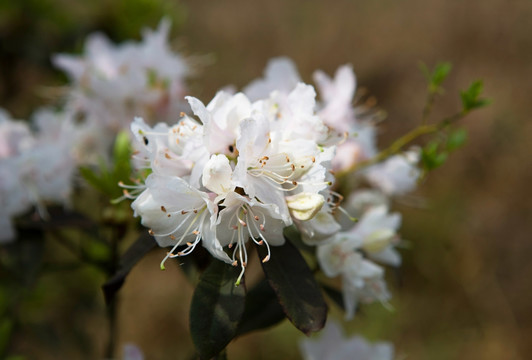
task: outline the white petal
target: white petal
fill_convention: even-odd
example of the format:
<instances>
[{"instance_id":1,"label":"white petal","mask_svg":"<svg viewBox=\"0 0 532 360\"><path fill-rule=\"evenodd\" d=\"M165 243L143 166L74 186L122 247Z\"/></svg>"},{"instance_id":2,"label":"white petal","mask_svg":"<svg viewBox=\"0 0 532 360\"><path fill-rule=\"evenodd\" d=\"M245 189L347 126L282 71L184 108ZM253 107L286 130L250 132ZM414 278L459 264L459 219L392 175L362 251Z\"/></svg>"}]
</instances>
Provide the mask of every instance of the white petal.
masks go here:
<instances>
[{"instance_id":1,"label":"white petal","mask_svg":"<svg viewBox=\"0 0 532 360\"><path fill-rule=\"evenodd\" d=\"M315 216L321 209L325 201L323 196L319 194L311 193L304 193L306 192L290 196L288 196L285 198L287 205L293 217L298 220L304 221L309 220Z\"/></svg>"},{"instance_id":2,"label":"white petal","mask_svg":"<svg viewBox=\"0 0 532 360\"><path fill-rule=\"evenodd\" d=\"M219 195L228 193L228 192L233 190L234 186L232 182L232 169L228 159L225 155L212 155L211 157L203 169L202 184L208 189Z\"/></svg>"}]
</instances>

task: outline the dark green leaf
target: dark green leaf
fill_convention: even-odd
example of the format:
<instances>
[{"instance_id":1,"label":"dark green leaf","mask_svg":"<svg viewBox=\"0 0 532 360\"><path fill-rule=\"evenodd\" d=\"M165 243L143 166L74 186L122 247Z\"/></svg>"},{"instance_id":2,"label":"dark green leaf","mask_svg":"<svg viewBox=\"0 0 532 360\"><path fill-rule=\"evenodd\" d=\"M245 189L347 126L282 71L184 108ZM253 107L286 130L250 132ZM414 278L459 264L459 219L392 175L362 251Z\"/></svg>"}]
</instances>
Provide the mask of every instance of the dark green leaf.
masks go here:
<instances>
[{"instance_id":1,"label":"dark green leaf","mask_svg":"<svg viewBox=\"0 0 532 360\"><path fill-rule=\"evenodd\" d=\"M262 264L266 277L275 292L282 307L286 315L289 319L299 330L308 335L312 332L318 331L323 328L327 315L327 306L323 297L320 289L310 269L302 256L297 249L288 241L282 246L275 246L271 247L271 251L270 260ZM264 246L257 246L260 258L264 258L267 254L266 250Z\"/></svg>"},{"instance_id":2,"label":"dark green leaf","mask_svg":"<svg viewBox=\"0 0 532 360\"><path fill-rule=\"evenodd\" d=\"M266 279L264 279L246 293L245 309L238 327L237 335L242 335L249 332L266 328L274 325L281 321L286 317L282 307L279 303L276 295Z\"/></svg>"},{"instance_id":3,"label":"dark green leaf","mask_svg":"<svg viewBox=\"0 0 532 360\"><path fill-rule=\"evenodd\" d=\"M193 296L190 312L190 330L193 341L202 359L210 359L220 353L236 335L238 324L244 311L246 291L242 278L240 286L234 286L240 272L240 267L234 267L214 259L211 264L202 275Z\"/></svg>"},{"instance_id":4,"label":"dark green leaf","mask_svg":"<svg viewBox=\"0 0 532 360\"><path fill-rule=\"evenodd\" d=\"M155 239L146 232L145 232L134 242L121 258L118 270L102 287L104 294L106 303L110 304L116 293L122 286L125 281L125 279L129 273L139 260L143 257L156 246Z\"/></svg>"}]
</instances>

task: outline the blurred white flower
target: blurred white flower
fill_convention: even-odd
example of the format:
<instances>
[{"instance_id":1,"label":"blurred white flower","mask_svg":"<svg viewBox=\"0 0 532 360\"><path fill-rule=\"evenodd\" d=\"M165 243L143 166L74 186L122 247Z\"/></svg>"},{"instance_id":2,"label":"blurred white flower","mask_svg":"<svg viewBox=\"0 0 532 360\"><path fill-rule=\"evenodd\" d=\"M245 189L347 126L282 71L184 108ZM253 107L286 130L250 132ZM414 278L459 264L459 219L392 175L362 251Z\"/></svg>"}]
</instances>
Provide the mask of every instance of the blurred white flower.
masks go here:
<instances>
[{"instance_id":1,"label":"blurred white flower","mask_svg":"<svg viewBox=\"0 0 532 360\"><path fill-rule=\"evenodd\" d=\"M256 79L244 88L244 93L253 101L269 97L271 93L275 91L286 94L291 92L301 80L296 66L291 59L284 57L279 57L270 59L264 72L264 78Z\"/></svg>"},{"instance_id":2,"label":"blurred white flower","mask_svg":"<svg viewBox=\"0 0 532 360\"><path fill-rule=\"evenodd\" d=\"M377 342L372 344L361 336L355 336L347 338L344 337L342 330L338 324L329 319L320 336L316 338L304 339L299 343L301 353L304 360L392 360L394 356L394 348L392 344L387 342Z\"/></svg>"},{"instance_id":3,"label":"blurred white flower","mask_svg":"<svg viewBox=\"0 0 532 360\"><path fill-rule=\"evenodd\" d=\"M389 196L402 195L415 189L419 177L421 172L417 165L420 158L420 150L415 148L401 154L395 155L389 158L383 162L375 165L367 169L365 175L369 182L380 189Z\"/></svg>"},{"instance_id":4,"label":"blurred white flower","mask_svg":"<svg viewBox=\"0 0 532 360\"><path fill-rule=\"evenodd\" d=\"M145 359L144 355L141 350L137 345L130 343L128 343L123 346L123 353L122 360L143 360Z\"/></svg>"},{"instance_id":5,"label":"blurred white flower","mask_svg":"<svg viewBox=\"0 0 532 360\"><path fill-rule=\"evenodd\" d=\"M401 262L400 254L394 249L394 245L398 243L399 239L396 233L401 221L400 214L389 214L386 206L381 205L369 209L364 213L359 222L354 225L350 230L336 233L330 242L317 246L317 257L321 268L328 277L342 276L344 303L346 310L346 318L352 318L358 302L369 303L375 301L386 302L390 297L384 281L384 269L370 261L372 260L393 266L399 266ZM363 254L370 259L363 258Z\"/></svg>"},{"instance_id":6,"label":"blurred white flower","mask_svg":"<svg viewBox=\"0 0 532 360\"><path fill-rule=\"evenodd\" d=\"M73 128L64 114L45 109L40 109L33 115L33 124L37 131L31 132L27 123L12 120L6 112L2 111L0 117L0 214L3 218L0 242L12 240L15 233L10 219L29 210L32 206L36 206L41 216L47 217L46 204L51 203L68 205L72 186L72 176L76 166L73 149L73 145L75 140Z\"/></svg>"},{"instance_id":7,"label":"blurred white flower","mask_svg":"<svg viewBox=\"0 0 532 360\"><path fill-rule=\"evenodd\" d=\"M139 116L150 122L176 120L185 106L184 97L186 89L184 78L190 73L189 66L182 56L171 51L168 45L169 21L162 19L156 31L144 30L142 42L128 42L118 45L112 43L102 34L93 34L88 37L83 55L79 56L60 54L53 57L53 61L56 66L67 73L71 81L71 90L68 96L66 107L73 117L81 119L84 138L79 141L82 153L97 154L101 157L106 155L115 136L120 131L127 128L135 116ZM87 161L94 160L88 157Z\"/></svg>"}]
</instances>

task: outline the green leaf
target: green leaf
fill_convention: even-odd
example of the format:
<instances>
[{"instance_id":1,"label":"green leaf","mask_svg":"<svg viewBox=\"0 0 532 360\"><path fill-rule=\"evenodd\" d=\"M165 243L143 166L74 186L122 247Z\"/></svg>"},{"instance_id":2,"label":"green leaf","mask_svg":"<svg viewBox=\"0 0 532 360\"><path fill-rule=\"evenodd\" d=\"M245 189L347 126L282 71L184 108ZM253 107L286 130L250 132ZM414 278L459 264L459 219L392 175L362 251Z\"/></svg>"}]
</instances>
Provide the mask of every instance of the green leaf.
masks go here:
<instances>
[{"instance_id":1,"label":"green leaf","mask_svg":"<svg viewBox=\"0 0 532 360\"><path fill-rule=\"evenodd\" d=\"M125 181L131 177L132 170L130 161L131 157L131 148L129 134L123 130L116 137L113 149L113 164L111 169L103 159L99 160L98 170L87 167L81 167L80 172L84 179L91 185L99 191L111 198L119 198L122 194L122 190L118 184L121 181Z\"/></svg>"},{"instance_id":2,"label":"green leaf","mask_svg":"<svg viewBox=\"0 0 532 360\"><path fill-rule=\"evenodd\" d=\"M421 153L421 161L425 170L433 170L442 165L446 160L448 156L447 152L439 152L440 142L434 141L428 144L423 149Z\"/></svg>"},{"instance_id":3,"label":"green leaf","mask_svg":"<svg viewBox=\"0 0 532 360\"><path fill-rule=\"evenodd\" d=\"M297 248L288 241L282 246L275 246L271 247L270 260L262 264L267 279L275 292L280 303L287 317L299 330L308 335L312 332L318 331L323 328L327 315L327 306L317 282L315 280L312 272ZM257 250L260 258L265 258L267 252L265 246L257 246Z\"/></svg>"},{"instance_id":4,"label":"green leaf","mask_svg":"<svg viewBox=\"0 0 532 360\"><path fill-rule=\"evenodd\" d=\"M91 168L83 166L79 168L80 173L85 180L93 187L101 192L105 193L109 192L103 178L96 174Z\"/></svg>"},{"instance_id":5,"label":"green leaf","mask_svg":"<svg viewBox=\"0 0 532 360\"><path fill-rule=\"evenodd\" d=\"M146 232L145 232L129 247L120 260L118 271L102 286L106 303L110 304L118 291L123 285L128 274L137 263L141 259L156 246L155 239Z\"/></svg>"},{"instance_id":6,"label":"green leaf","mask_svg":"<svg viewBox=\"0 0 532 360\"><path fill-rule=\"evenodd\" d=\"M244 311L246 291L242 280L240 286L234 286L240 272L240 267L234 267L214 259L211 264L202 275L193 296L190 312L190 330L193 341L200 355L200 359L210 359L220 353L236 335L238 325Z\"/></svg>"},{"instance_id":7,"label":"green leaf","mask_svg":"<svg viewBox=\"0 0 532 360\"><path fill-rule=\"evenodd\" d=\"M452 69L452 65L448 62L444 62L436 65L432 73L424 63L421 63L420 66L421 70L427 79L429 84L428 89L430 93L440 93L444 90L441 86L443 82L447 77Z\"/></svg>"},{"instance_id":8,"label":"green leaf","mask_svg":"<svg viewBox=\"0 0 532 360\"><path fill-rule=\"evenodd\" d=\"M237 331L237 335L242 335L249 332L266 328L274 325L285 319L286 317L282 307L279 303L276 295L266 279L264 279L252 288L246 295L245 309L239 324Z\"/></svg>"},{"instance_id":9,"label":"green leaf","mask_svg":"<svg viewBox=\"0 0 532 360\"><path fill-rule=\"evenodd\" d=\"M446 149L449 151L453 151L459 148L466 142L467 138L467 131L463 129L459 129L450 133L448 136L446 145Z\"/></svg>"},{"instance_id":10,"label":"green leaf","mask_svg":"<svg viewBox=\"0 0 532 360\"><path fill-rule=\"evenodd\" d=\"M130 137L128 131L122 131L116 136L113 152L113 160L114 164L113 175L114 186L116 187L118 182L119 181L128 179L131 175L131 164L130 160L132 151L131 152Z\"/></svg>"},{"instance_id":11,"label":"green leaf","mask_svg":"<svg viewBox=\"0 0 532 360\"><path fill-rule=\"evenodd\" d=\"M461 92L462 107L464 112L468 112L476 108L482 107L487 105L492 102L488 99L481 99L480 96L483 90L483 82L480 80L478 80L473 82L467 90Z\"/></svg>"}]
</instances>

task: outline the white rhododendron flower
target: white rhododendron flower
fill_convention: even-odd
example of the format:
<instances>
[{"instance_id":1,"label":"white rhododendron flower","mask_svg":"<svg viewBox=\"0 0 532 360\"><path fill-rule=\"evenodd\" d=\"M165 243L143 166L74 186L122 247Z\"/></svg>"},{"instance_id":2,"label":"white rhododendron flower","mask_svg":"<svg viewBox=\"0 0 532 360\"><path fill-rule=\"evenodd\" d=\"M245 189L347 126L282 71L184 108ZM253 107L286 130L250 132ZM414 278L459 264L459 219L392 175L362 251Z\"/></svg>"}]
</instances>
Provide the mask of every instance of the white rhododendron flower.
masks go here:
<instances>
[{"instance_id":1,"label":"white rhododendron flower","mask_svg":"<svg viewBox=\"0 0 532 360\"><path fill-rule=\"evenodd\" d=\"M71 81L71 90L68 96L66 107L74 116L83 120L82 128L84 137L79 142L80 152L88 155L85 161L90 161L99 156L105 156L116 134L120 131L127 128L136 115L151 123L158 121L168 121L176 119L185 108L184 96L186 91L185 78L190 72L190 67L182 56L172 51L167 44L170 27L169 21L163 20L156 31L144 30L142 42L128 42L118 45L111 43L109 39L102 34L93 34L87 39L83 55L77 56L62 54L54 56L53 61L58 68L66 72Z\"/></svg>"},{"instance_id":2,"label":"white rhododendron flower","mask_svg":"<svg viewBox=\"0 0 532 360\"><path fill-rule=\"evenodd\" d=\"M128 343L123 346L123 353L122 360L144 360L145 358L143 353L140 348L136 345L132 343Z\"/></svg>"},{"instance_id":3,"label":"white rhododendron flower","mask_svg":"<svg viewBox=\"0 0 532 360\"><path fill-rule=\"evenodd\" d=\"M347 338L344 336L341 328L335 321L329 320L318 338L307 338L300 341L299 345L302 356L304 360L392 360L394 357L394 348L392 344L385 342L377 342L372 344L360 336L355 336Z\"/></svg>"},{"instance_id":4,"label":"white rhododendron flower","mask_svg":"<svg viewBox=\"0 0 532 360\"><path fill-rule=\"evenodd\" d=\"M231 94L220 91L207 106L194 97L186 97L197 120L184 114L176 125L157 124L151 127L138 117L131 126L135 141L134 163L139 169L148 168L153 170L144 183L130 186L123 185L126 197L136 198L132 205L136 215L141 217L142 224L148 227L160 246L172 248L165 259L189 254L200 242L217 258L242 268L242 276L248 261L247 244L249 238L259 246L264 246L269 250L263 261L270 260L270 247L284 244L283 229L295 221L312 223L319 215L325 201L322 191L328 191L333 178L329 171L335 145L321 143L328 137L328 129L316 114L315 92L311 86L297 83L294 90L286 94L284 105L275 105L275 91L263 99L252 102L243 93ZM318 222L314 227L313 233L325 232L328 238L340 229L329 212L326 216L329 221L325 230Z\"/></svg>"},{"instance_id":5,"label":"white rhododendron flower","mask_svg":"<svg viewBox=\"0 0 532 360\"><path fill-rule=\"evenodd\" d=\"M420 157L419 149L413 149L401 154L393 156L381 163L373 166L367 170L366 177L370 183L379 188L389 196L406 194L414 189L421 172L417 167Z\"/></svg>"},{"instance_id":6,"label":"white rhododendron flower","mask_svg":"<svg viewBox=\"0 0 532 360\"><path fill-rule=\"evenodd\" d=\"M244 88L244 93L253 101L269 97L271 93L275 91L280 93L287 94L291 92L301 80L300 76L294 63L291 59L284 57L277 57L279 58L274 58L269 61L264 72L264 77L253 81Z\"/></svg>"},{"instance_id":7,"label":"white rhododendron flower","mask_svg":"<svg viewBox=\"0 0 532 360\"><path fill-rule=\"evenodd\" d=\"M349 230L336 233L332 242L321 244L317 247L317 255L320 266L326 275L332 278L342 274L344 302L347 318L352 318L356 305L360 302L367 303L375 301L386 302L390 297L383 279L385 269L375 264L371 260L394 266L399 266L401 262L400 254L394 249L394 245L398 243L399 239L396 233L401 221L400 214L388 214L387 206L382 205L371 208L365 212L358 222ZM365 259L362 254L366 255L370 259Z\"/></svg>"},{"instance_id":8,"label":"white rhododendron flower","mask_svg":"<svg viewBox=\"0 0 532 360\"><path fill-rule=\"evenodd\" d=\"M36 111L33 117L33 124L36 131L31 131L27 123L11 119L5 111L0 112L0 214L2 218L0 236L0 242L11 241L15 235L11 219L28 211L32 206L36 207L42 217L47 217L46 204L51 203L68 205L72 188L72 177L76 164L73 148L75 139L75 130L64 114L45 109Z\"/></svg>"},{"instance_id":9,"label":"white rhododendron flower","mask_svg":"<svg viewBox=\"0 0 532 360\"><path fill-rule=\"evenodd\" d=\"M247 267L249 243L266 247L267 255L261 260L265 262L271 259L270 247L284 244L283 228L294 224L301 234L301 239L307 246L315 246L319 265L328 277L341 276L347 318L353 317L357 304L375 301L386 303L390 297L384 281L385 269L374 262L399 267L401 259L394 246L400 241L397 233L401 219L399 214L389 213L389 196L414 186L405 179L405 165L397 165L398 159L394 157L357 175L352 180L376 185L377 189L356 188L344 206L343 197L331 189L336 179L333 170L345 170L377 154L374 121L364 113L367 109L355 106L356 79L351 67L347 65L340 67L332 79L322 72L316 72L315 77L322 98L316 101L316 91L312 86L302 83L294 65L288 58L276 58L269 63L264 78L256 80L246 87L243 93L221 91L206 105L196 97L186 97L194 116L182 114L176 124L158 124L151 126L138 117L131 125L135 140L134 164L139 168L153 170L144 182L129 186L123 185L126 197L137 199L131 204L136 214L155 237L160 246L171 248L161 265L168 259L189 254L200 242L216 258L241 268L238 284Z\"/></svg>"}]
</instances>

